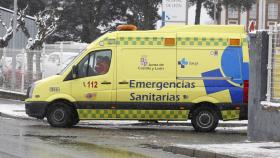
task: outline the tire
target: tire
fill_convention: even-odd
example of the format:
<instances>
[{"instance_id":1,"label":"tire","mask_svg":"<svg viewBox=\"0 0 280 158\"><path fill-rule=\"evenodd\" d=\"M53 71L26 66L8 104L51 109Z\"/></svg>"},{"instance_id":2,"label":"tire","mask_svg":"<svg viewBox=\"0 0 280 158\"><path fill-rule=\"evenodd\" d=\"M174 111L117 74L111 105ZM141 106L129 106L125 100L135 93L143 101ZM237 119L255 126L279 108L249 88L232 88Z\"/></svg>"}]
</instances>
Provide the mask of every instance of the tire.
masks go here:
<instances>
[{"instance_id":1,"label":"tire","mask_svg":"<svg viewBox=\"0 0 280 158\"><path fill-rule=\"evenodd\" d=\"M218 113L217 111L212 108L211 108L207 106L200 106L192 112L192 117L191 122L195 130L195 131L202 132L211 132L215 130L218 125L219 120Z\"/></svg>"},{"instance_id":2,"label":"tire","mask_svg":"<svg viewBox=\"0 0 280 158\"><path fill-rule=\"evenodd\" d=\"M72 126L74 126L79 123L80 120L79 119L78 114L75 114L74 117L74 121Z\"/></svg>"},{"instance_id":3,"label":"tire","mask_svg":"<svg viewBox=\"0 0 280 158\"><path fill-rule=\"evenodd\" d=\"M47 115L47 120L50 125L54 127L61 127L65 128L67 127L71 127L77 122L75 122L75 118L73 108L72 108L68 105L62 102L59 102L52 104L48 110Z\"/></svg>"}]
</instances>

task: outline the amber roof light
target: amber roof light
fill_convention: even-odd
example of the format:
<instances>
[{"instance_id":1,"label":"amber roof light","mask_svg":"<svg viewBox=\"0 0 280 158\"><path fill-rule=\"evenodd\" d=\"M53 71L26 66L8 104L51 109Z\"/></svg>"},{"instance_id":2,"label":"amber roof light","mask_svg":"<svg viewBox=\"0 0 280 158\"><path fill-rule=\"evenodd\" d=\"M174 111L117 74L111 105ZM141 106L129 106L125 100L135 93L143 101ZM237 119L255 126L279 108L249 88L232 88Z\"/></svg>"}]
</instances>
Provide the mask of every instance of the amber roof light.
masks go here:
<instances>
[{"instance_id":1,"label":"amber roof light","mask_svg":"<svg viewBox=\"0 0 280 158\"><path fill-rule=\"evenodd\" d=\"M134 25L120 25L118 26L117 27L117 31L136 31L137 29L138 28Z\"/></svg>"}]
</instances>

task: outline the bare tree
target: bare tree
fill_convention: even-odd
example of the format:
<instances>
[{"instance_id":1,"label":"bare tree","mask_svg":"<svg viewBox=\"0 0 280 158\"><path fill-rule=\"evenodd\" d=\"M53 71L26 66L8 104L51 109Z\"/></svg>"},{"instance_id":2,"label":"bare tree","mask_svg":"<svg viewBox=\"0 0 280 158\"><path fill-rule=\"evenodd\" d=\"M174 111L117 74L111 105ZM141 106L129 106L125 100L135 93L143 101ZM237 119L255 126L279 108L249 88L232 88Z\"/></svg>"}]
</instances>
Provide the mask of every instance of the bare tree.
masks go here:
<instances>
[{"instance_id":1,"label":"bare tree","mask_svg":"<svg viewBox=\"0 0 280 158\"><path fill-rule=\"evenodd\" d=\"M51 10L49 9L47 10L41 11L35 15L35 21L37 28L37 33L34 38L31 37L29 32L25 24L24 18L19 22L20 26L20 27L25 35L28 39L27 46L26 44L27 54L27 64L28 62L27 69L27 79L28 83L31 83L33 79L33 62L34 50L40 50L43 48L43 44L47 37L49 36L56 30L59 17L56 14L55 10ZM37 79L41 79L42 77L40 62L41 56L41 52L37 52L39 53L36 53L36 72L37 76L36 77Z\"/></svg>"},{"instance_id":2,"label":"bare tree","mask_svg":"<svg viewBox=\"0 0 280 158\"><path fill-rule=\"evenodd\" d=\"M11 19L9 27L8 27L4 21L2 19L0 15L0 24L5 28L6 32L4 36L2 37L0 37L0 48L3 48L8 46L8 42L12 39L13 35L13 21L11 17Z\"/></svg>"},{"instance_id":3,"label":"bare tree","mask_svg":"<svg viewBox=\"0 0 280 158\"><path fill-rule=\"evenodd\" d=\"M13 37L13 18L10 19L10 23L8 28L7 24L2 20L0 13L0 25L2 25L6 31L5 35L2 37L0 37L0 48L3 48L8 46L9 42ZM26 16L26 13L27 7L22 10L18 10L18 13L17 22L21 21L25 21L24 20ZM3 51L0 51L0 61L3 55ZM16 30L17 32L20 26L19 22L16 27Z\"/></svg>"}]
</instances>

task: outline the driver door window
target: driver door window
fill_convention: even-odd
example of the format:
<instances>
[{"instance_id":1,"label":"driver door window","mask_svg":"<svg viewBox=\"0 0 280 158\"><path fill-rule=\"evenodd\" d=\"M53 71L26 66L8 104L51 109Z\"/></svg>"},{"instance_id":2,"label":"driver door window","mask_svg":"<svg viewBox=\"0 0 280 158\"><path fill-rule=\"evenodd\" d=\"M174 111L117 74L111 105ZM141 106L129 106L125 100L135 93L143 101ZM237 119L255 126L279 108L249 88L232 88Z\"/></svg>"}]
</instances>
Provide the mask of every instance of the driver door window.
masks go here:
<instances>
[{"instance_id":1,"label":"driver door window","mask_svg":"<svg viewBox=\"0 0 280 158\"><path fill-rule=\"evenodd\" d=\"M104 75L104 74L108 73L110 67L112 54L110 50L102 50L104 51L93 52L86 56L78 65L78 78L80 78L92 76Z\"/></svg>"}]
</instances>

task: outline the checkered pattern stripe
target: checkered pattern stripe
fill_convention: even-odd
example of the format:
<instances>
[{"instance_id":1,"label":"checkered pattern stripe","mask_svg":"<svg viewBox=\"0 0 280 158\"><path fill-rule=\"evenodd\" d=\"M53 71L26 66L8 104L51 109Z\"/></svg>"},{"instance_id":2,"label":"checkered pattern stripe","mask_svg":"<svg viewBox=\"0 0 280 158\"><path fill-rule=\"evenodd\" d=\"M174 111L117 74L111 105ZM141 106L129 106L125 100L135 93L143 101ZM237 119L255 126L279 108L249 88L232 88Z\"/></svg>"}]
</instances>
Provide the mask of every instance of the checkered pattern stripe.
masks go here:
<instances>
[{"instance_id":1,"label":"checkered pattern stripe","mask_svg":"<svg viewBox=\"0 0 280 158\"><path fill-rule=\"evenodd\" d=\"M119 45L152 45L159 46L164 45L164 37L121 37L117 40L116 44Z\"/></svg>"},{"instance_id":2,"label":"checkered pattern stripe","mask_svg":"<svg viewBox=\"0 0 280 158\"><path fill-rule=\"evenodd\" d=\"M164 37L121 37L117 39L118 40L106 38L102 41L104 44L105 45L142 45L159 46L163 46L164 44ZM178 37L177 40L177 45L180 46L222 46L224 47L229 45L229 42L227 38L220 38L198 37ZM242 39L241 42L242 45L247 44L247 39Z\"/></svg>"},{"instance_id":3,"label":"checkered pattern stripe","mask_svg":"<svg viewBox=\"0 0 280 158\"><path fill-rule=\"evenodd\" d=\"M242 45L247 44L248 44L248 39L247 38L243 38L242 41Z\"/></svg>"},{"instance_id":4,"label":"checkered pattern stripe","mask_svg":"<svg viewBox=\"0 0 280 158\"><path fill-rule=\"evenodd\" d=\"M216 38L200 37L178 37L177 40L177 45L180 46L228 46L228 39L224 38Z\"/></svg>"},{"instance_id":5,"label":"checkered pattern stripe","mask_svg":"<svg viewBox=\"0 0 280 158\"><path fill-rule=\"evenodd\" d=\"M124 119L149 120L187 120L189 112L188 110L124 110L104 109L78 109L78 114L80 119L98 119L102 120L111 119Z\"/></svg>"},{"instance_id":6,"label":"checkered pattern stripe","mask_svg":"<svg viewBox=\"0 0 280 158\"><path fill-rule=\"evenodd\" d=\"M117 40L113 39L106 38L102 41L104 45L116 45L116 41Z\"/></svg>"},{"instance_id":7,"label":"checkered pattern stripe","mask_svg":"<svg viewBox=\"0 0 280 158\"><path fill-rule=\"evenodd\" d=\"M224 110L222 111L221 111L223 119L224 120L238 120L240 115L240 110Z\"/></svg>"}]
</instances>

